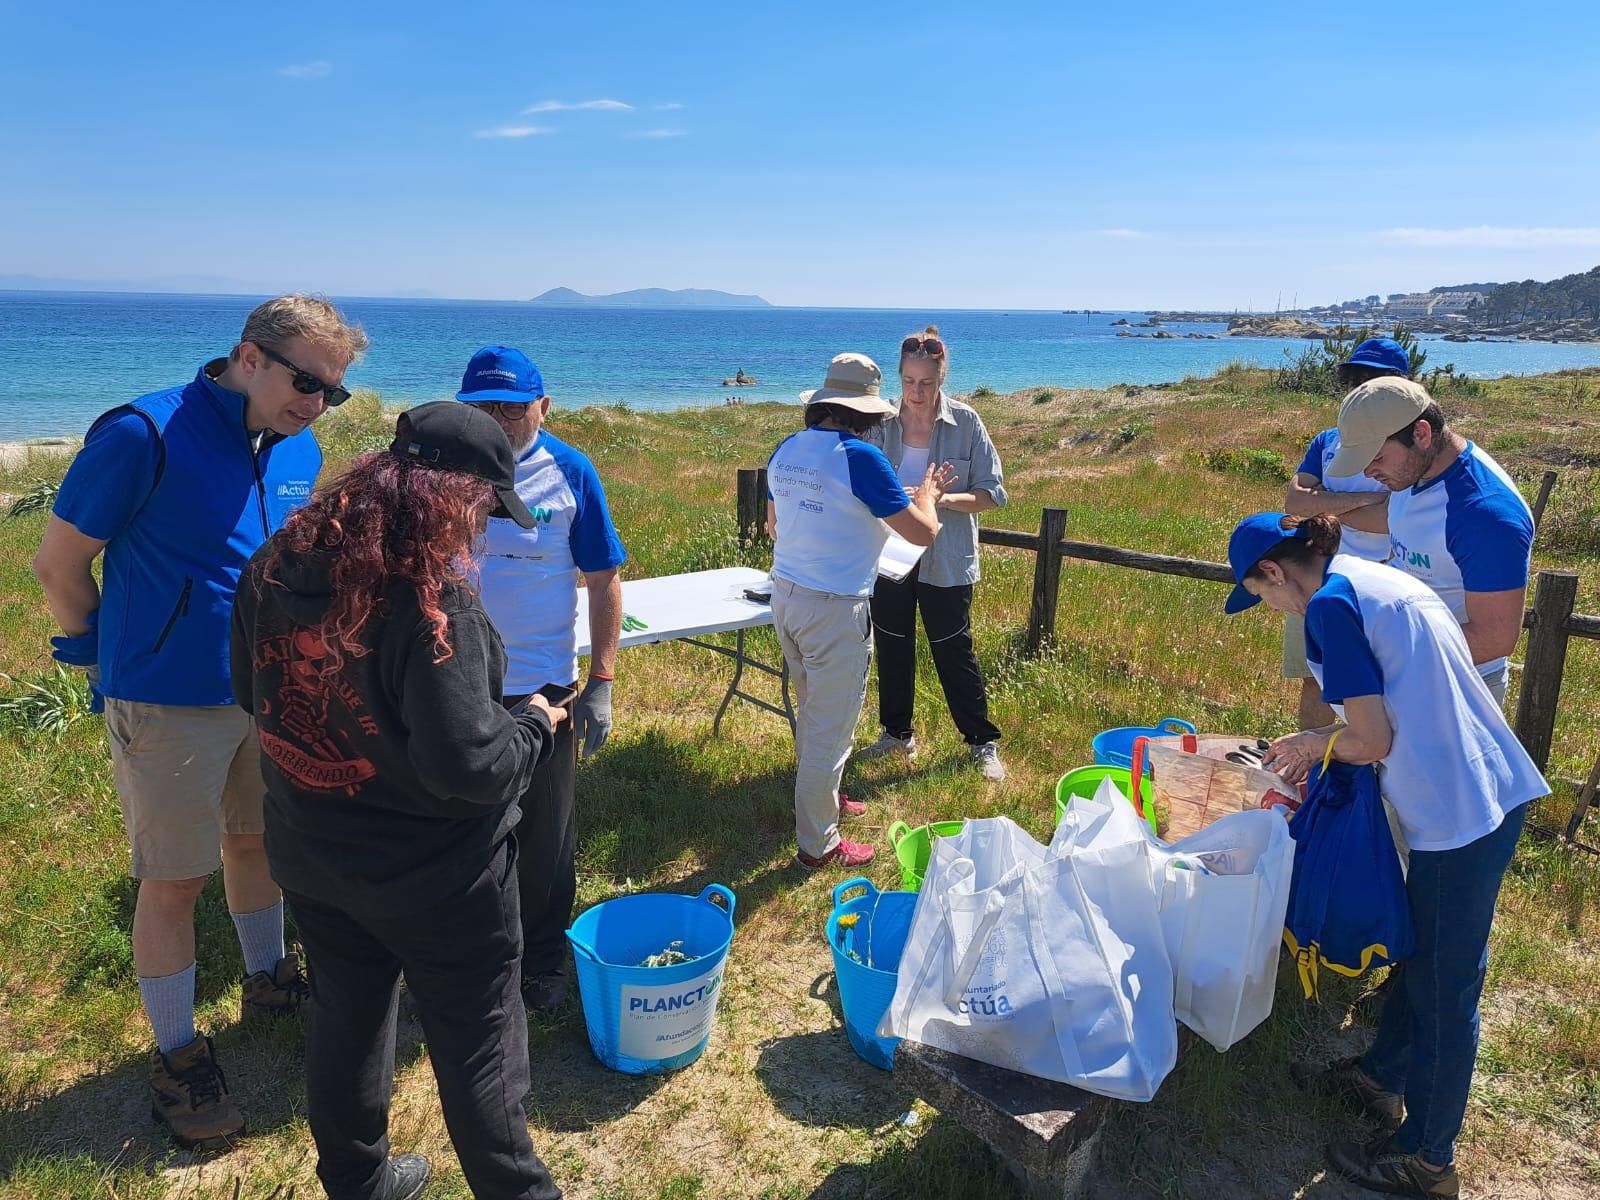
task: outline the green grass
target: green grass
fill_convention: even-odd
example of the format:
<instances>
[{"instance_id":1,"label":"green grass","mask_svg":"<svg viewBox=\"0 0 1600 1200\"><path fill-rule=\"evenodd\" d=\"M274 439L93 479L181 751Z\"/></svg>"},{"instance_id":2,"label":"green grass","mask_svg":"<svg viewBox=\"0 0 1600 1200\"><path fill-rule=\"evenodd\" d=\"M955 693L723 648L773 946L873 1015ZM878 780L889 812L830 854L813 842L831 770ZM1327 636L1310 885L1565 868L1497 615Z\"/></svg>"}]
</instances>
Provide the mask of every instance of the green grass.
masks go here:
<instances>
[{"instance_id":1,"label":"green grass","mask_svg":"<svg viewBox=\"0 0 1600 1200\"><path fill-rule=\"evenodd\" d=\"M776 717L735 705L717 739L709 730L726 674L705 652L675 644L626 651L616 686L617 734L579 773L580 905L642 887L694 891L715 880L738 893L738 927L713 1041L700 1063L664 1081L623 1078L594 1063L576 1006L531 1026L533 1138L569 1195L582 1200L1015 1197L1012 1180L968 1133L920 1104L914 1126L892 1078L857 1061L842 1035L822 926L836 877L804 878L792 871L792 746ZM102 728L49 662L50 622L27 564L45 521L38 511L0 522L0 1124L0 1200L77 1197L230 1199L236 1179L245 1200L318 1195L301 1099L299 1030L237 1027L238 950L216 880L199 904L200 1010L252 1126L234 1153L201 1162L166 1149L144 1115L140 1079L148 1032L138 1006L128 935L133 892ZM1290 728L1294 691L1277 677L1279 625L1263 612L1223 619L1221 586L1070 561L1064 569L1055 643L1036 659L1020 654L1033 566L1027 553L987 547L975 607L978 646L1012 778L992 788L968 768L925 656L918 689L920 760L852 768L847 787L870 806L855 832L883 848L888 824L1004 813L1047 836L1056 776L1088 760L1088 739L1101 728L1178 714L1212 729L1273 734ZM1289 464L1337 412L1334 399L1275 391L1271 373L1235 367L1167 389L1036 389L984 399L984 414L1007 465L1012 504L985 524L1032 531L1045 505L1066 507L1070 537L1216 561L1239 514L1280 502L1277 472L1208 468L1204 455L1272 455ZM1486 1001L1482 1058L1460 1154L1470 1185L1485 1194L1579 1196L1600 1191L1600 974L1600 860L1531 835L1524 841L1503 894ZM1343 1194L1317 1182L1322 1141L1357 1131L1345 1116L1293 1088L1286 1061L1348 1048L1366 1019L1353 984L1308 1005L1285 976L1273 1018L1229 1054L1190 1050L1152 1105L1123 1108L1103 1137L1102 1180L1134 1196ZM766 560L736 540L734 469L758 464L799 419L794 407L755 404L649 416L617 406L554 414L553 430L595 457L629 549L631 578ZM1600 538L1593 534L1600 427L1572 405L1600 373L1485 382L1481 396L1449 394L1451 418L1497 453L1530 494L1547 463L1563 472L1535 553L1539 565L1580 572L1580 611L1600 612ZM420 1028L402 1021L392 1133L396 1148L429 1152L441 1176L430 1197L467 1197L443 1128ZM1600 644L1573 641L1550 774L1582 777L1600 746ZM389 440L376 398L363 394L318 426L331 467ZM0 491L14 496L59 476L65 461L0 476ZM880 886L897 886L898 868L885 849L869 873ZM1547 822L1571 809L1567 790L1540 807ZM751 650L775 662L776 639L760 630ZM870 692L862 735L877 711Z\"/></svg>"}]
</instances>

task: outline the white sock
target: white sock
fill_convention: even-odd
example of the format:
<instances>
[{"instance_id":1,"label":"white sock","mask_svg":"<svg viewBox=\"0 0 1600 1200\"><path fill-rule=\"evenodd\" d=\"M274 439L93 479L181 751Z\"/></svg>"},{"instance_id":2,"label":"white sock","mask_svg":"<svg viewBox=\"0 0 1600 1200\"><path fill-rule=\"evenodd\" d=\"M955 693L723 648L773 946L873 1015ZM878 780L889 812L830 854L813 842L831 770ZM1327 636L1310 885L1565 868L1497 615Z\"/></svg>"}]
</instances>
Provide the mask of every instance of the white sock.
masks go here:
<instances>
[{"instance_id":1,"label":"white sock","mask_svg":"<svg viewBox=\"0 0 1600 1200\"><path fill-rule=\"evenodd\" d=\"M197 1036L194 1020L196 965L193 961L179 972L161 977L138 977L142 1000L161 1052L167 1054L194 1041Z\"/></svg>"},{"instance_id":2,"label":"white sock","mask_svg":"<svg viewBox=\"0 0 1600 1200\"><path fill-rule=\"evenodd\" d=\"M240 941L247 976L261 972L272 973L278 962L285 956L283 902L281 898L273 906L250 913L230 913Z\"/></svg>"}]
</instances>

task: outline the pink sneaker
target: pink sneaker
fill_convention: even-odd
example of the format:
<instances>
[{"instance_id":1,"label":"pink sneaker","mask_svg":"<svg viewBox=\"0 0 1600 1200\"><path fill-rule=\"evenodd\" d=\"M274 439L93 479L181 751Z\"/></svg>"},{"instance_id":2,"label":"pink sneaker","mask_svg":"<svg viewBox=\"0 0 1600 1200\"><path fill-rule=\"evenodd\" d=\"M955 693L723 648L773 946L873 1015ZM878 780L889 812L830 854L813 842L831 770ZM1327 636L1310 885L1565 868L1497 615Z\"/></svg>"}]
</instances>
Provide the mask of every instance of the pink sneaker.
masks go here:
<instances>
[{"instance_id":1,"label":"pink sneaker","mask_svg":"<svg viewBox=\"0 0 1600 1200\"><path fill-rule=\"evenodd\" d=\"M866 811L866 806L863 802L851 800L842 790L839 794L839 812L841 819L845 817L855 817L863 815Z\"/></svg>"},{"instance_id":2,"label":"pink sneaker","mask_svg":"<svg viewBox=\"0 0 1600 1200\"><path fill-rule=\"evenodd\" d=\"M834 865L853 868L862 866L872 861L875 855L874 849L870 846L841 839L833 848L821 857L815 857L796 851L795 862L811 871L825 866Z\"/></svg>"}]
</instances>

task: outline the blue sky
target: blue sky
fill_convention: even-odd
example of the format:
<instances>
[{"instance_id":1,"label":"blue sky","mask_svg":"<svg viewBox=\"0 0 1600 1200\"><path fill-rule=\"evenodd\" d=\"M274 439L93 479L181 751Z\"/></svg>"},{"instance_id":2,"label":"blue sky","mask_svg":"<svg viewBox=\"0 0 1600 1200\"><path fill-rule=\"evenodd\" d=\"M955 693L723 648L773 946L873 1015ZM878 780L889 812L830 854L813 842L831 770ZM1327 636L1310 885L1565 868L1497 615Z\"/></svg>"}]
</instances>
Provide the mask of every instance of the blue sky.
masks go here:
<instances>
[{"instance_id":1,"label":"blue sky","mask_svg":"<svg viewBox=\"0 0 1600 1200\"><path fill-rule=\"evenodd\" d=\"M1591 0L1504 8L1477 0L1336 10L1323 6L1071 3L942 5L710 3L416 4L15 4L0 4L0 274L375 295L421 290L452 297L521 298L561 284L592 293L644 286L724 288L787 304L937 307L1270 307L1466 281L1550 277L1600 264L1600 16Z\"/></svg>"}]
</instances>

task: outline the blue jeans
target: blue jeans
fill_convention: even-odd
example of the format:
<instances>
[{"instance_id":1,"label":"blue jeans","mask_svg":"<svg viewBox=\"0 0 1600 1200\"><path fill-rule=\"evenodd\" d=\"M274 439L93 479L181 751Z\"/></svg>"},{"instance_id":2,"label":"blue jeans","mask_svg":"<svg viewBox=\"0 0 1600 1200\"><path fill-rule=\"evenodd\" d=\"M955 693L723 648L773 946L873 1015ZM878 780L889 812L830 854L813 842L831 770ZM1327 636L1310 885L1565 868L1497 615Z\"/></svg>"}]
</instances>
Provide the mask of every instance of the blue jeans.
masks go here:
<instances>
[{"instance_id":1,"label":"blue jeans","mask_svg":"<svg viewBox=\"0 0 1600 1200\"><path fill-rule=\"evenodd\" d=\"M1457 850L1411 853L1407 892L1416 935L1416 952L1400 966L1400 978L1386 1000L1375 1042L1359 1064L1362 1070L1384 1089L1403 1094L1408 1115L1392 1141L1401 1152L1420 1153L1431 1165L1449 1165L1453 1160L1454 1143L1464 1119L1479 1038L1479 1003L1487 968L1489 934L1498 894L1525 820L1528 805L1512 810L1496 830Z\"/></svg>"}]
</instances>

